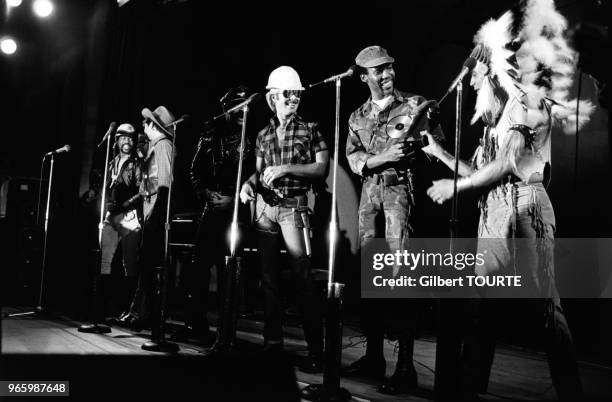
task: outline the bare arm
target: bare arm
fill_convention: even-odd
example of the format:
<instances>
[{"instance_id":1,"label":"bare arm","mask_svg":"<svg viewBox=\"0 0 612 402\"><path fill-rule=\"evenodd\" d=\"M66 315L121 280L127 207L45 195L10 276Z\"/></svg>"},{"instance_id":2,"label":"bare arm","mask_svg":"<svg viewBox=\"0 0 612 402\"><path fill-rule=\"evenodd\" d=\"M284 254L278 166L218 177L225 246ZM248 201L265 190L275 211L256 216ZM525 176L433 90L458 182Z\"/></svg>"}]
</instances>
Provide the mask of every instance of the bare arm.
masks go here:
<instances>
[{"instance_id":1,"label":"bare arm","mask_svg":"<svg viewBox=\"0 0 612 402\"><path fill-rule=\"evenodd\" d=\"M315 162L307 164L285 165L282 166L285 174L299 178L316 179L324 176L326 172L329 160L329 152L325 150L316 153L315 158Z\"/></svg>"},{"instance_id":2,"label":"bare arm","mask_svg":"<svg viewBox=\"0 0 612 402\"><path fill-rule=\"evenodd\" d=\"M255 191L260 181L260 177L263 167L264 161L261 156L256 156L256 162L255 171L243 184L241 188L240 194L240 198L243 203L246 203L247 201L251 201L256 200Z\"/></svg>"},{"instance_id":3,"label":"bare arm","mask_svg":"<svg viewBox=\"0 0 612 402\"><path fill-rule=\"evenodd\" d=\"M329 153L326 149L315 153L315 162L306 164L297 164L274 166L269 166L264 170L262 179L264 183L270 186L274 180L282 177L289 176L308 179L317 179L322 177L326 174L329 157Z\"/></svg>"},{"instance_id":4,"label":"bare arm","mask_svg":"<svg viewBox=\"0 0 612 402\"><path fill-rule=\"evenodd\" d=\"M427 146L422 148L424 152L433 156L437 158L445 164L450 170L454 171L455 167L455 157L444 149L429 132L422 132L422 134L427 136L429 143ZM474 173L474 169L467 163L465 161L459 160L458 171L459 176L468 176Z\"/></svg>"}]
</instances>

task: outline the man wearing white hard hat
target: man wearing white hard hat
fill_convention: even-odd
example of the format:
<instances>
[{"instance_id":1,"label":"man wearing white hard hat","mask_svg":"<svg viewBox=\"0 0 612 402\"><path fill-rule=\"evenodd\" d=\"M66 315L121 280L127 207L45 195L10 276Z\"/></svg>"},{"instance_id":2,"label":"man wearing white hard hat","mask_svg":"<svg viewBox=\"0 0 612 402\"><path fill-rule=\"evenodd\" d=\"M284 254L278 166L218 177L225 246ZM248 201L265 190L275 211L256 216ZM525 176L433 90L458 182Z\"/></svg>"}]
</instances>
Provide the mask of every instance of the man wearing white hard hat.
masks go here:
<instances>
[{"instance_id":1,"label":"man wearing white hard hat","mask_svg":"<svg viewBox=\"0 0 612 402\"><path fill-rule=\"evenodd\" d=\"M281 351L283 342L279 252L281 235L290 258L292 271L295 276L297 301L303 316L305 337L308 344L308 357L299 368L303 371L313 373L322 371L323 336L320 303L314 285L310 261L302 228L305 213L308 209L307 194L315 181L322 180L326 175L329 157L327 147L316 123L306 122L297 113L304 88L296 71L289 66L280 66L270 74L267 86L266 100L274 115L267 126L258 134L255 147L256 159L256 172L243 184L240 195L243 202L256 201L255 214L255 225L257 229L262 270L262 283L264 292L265 310L264 340L266 351Z\"/></svg>"},{"instance_id":2,"label":"man wearing white hard hat","mask_svg":"<svg viewBox=\"0 0 612 402\"><path fill-rule=\"evenodd\" d=\"M135 151L136 133L134 127L128 123L123 123L117 128L115 136L115 149L117 153L108 166L108 180L106 184L106 214L102 232L101 251L101 269L95 296L102 299L100 303L95 304L100 307L99 315L104 315L105 294L109 293L109 282L111 271L111 264L119 245L121 246L125 276L124 281L125 289L121 292L126 300L130 299L135 289L137 274L138 256L140 240L140 227L136 210L123 208L122 204L138 193L141 177L140 164ZM96 326L84 325L78 329L82 332L95 332ZM103 316L98 318L97 322L102 322Z\"/></svg>"}]
</instances>

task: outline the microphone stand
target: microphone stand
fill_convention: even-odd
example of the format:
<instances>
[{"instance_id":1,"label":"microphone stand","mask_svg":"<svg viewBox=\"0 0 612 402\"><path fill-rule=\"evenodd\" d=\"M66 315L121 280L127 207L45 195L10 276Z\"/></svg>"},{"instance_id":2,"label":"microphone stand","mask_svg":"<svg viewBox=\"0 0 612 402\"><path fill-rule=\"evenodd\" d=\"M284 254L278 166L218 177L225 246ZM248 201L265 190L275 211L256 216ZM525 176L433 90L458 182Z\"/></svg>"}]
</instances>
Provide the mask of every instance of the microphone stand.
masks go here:
<instances>
[{"instance_id":1,"label":"microphone stand","mask_svg":"<svg viewBox=\"0 0 612 402\"><path fill-rule=\"evenodd\" d=\"M48 230L49 215L52 186L52 181L54 165L54 154L51 154L50 166L48 184L46 205L44 227L44 234L41 269L41 276L40 280L38 304L34 310L20 313L6 314L5 317L18 317L43 313L43 303L44 277L46 265ZM45 155L41 163L44 164L46 157ZM40 185L42 185L42 169L41 174Z\"/></svg>"},{"instance_id":2,"label":"microphone stand","mask_svg":"<svg viewBox=\"0 0 612 402\"><path fill-rule=\"evenodd\" d=\"M105 217L106 191L108 175L110 148L110 141L112 134L113 125L107 133L106 140L106 147L104 163L104 171L100 204L100 216L98 226L98 248L95 252L93 287L93 304L92 308L93 312L93 323L79 326L78 331L80 332L105 334L111 332L110 327L99 322L100 320L99 313L101 309L99 297L101 277L102 237Z\"/></svg>"},{"instance_id":3,"label":"microphone stand","mask_svg":"<svg viewBox=\"0 0 612 402\"><path fill-rule=\"evenodd\" d=\"M164 259L162 265L154 267L155 281L155 289L153 302L154 308L152 313L155 318L152 325L151 340L144 343L141 347L143 350L170 353L178 352L180 348L177 344L166 340L164 332L165 322L166 280L167 273L169 269L169 247L170 225L170 219L171 197L173 185L173 175L175 155L175 146L177 134L176 126L182 121L177 120L164 127L167 128L172 127L172 147L170 165L170 178L167 199L165 225L164 226ZM154 321L158 321L156 326Z\"/></svg>"},{"instance_id":4,"label":"microphone stand","mask_svg":"<svg viewBox=\"0 0 612 402\"><path fill-rule=\"evenodd\" d=\"M235 345L235 340L237 320L237 311L240 294L240 286L242 274L242 264L241 257L236 256L236 250L239 234L238 217L240 190L240 186L242 175L246 136L246 130L248 110L248 104L245 104L242 108L243 117L242 121L238 168L237 173L235 187L232 220L230 228L230 255L225 257L225 293L223 299L223 305L219 319L218 331L219 335L215 352L227 353L231 353Z\"/></svg>"},{"instance_id":5,"label":"microphone stand","mask_svg":"<svg viewBox=\"0 0 612 402\"><path fill-rule=\"evenodd\" d=\"M438 299L438 319L440 323L440 328L436 345L434 393L439 397L445 398L454 391L448 391L454 388L456 373L459 368L457 362L461 360L462 337L458 332L457 328L452 324L456 322L456 316L462 314L461 309L457 304L457 300L451 299ZM460 150L460 141L462 128L461 123L463 87L461 79L456 86L456 111L455 134L455 154L453 180L453 188L452 207L450 223L450 240L449 249L450 253L454 253L458 226L458 194L457 187Z\"/></svg>"},{"instance_id":6,"label":"microphone stand","mask_svg":"<svg viewBox=\"0 0 612 402\"><path fill-rule=\"evenodd\" d=\"M336 242L338 227L337 210L336 206L337 198L337 174L339 155L340 100L341 77L335 78L336 90L334 147L336 154L333 161L331 218L330 222L329 239L328 279L327 288L327 310L325 340L325 366L323 376L323 384L311 384L301 390L301 397L308 400L325 401L348 401L352 398L348 390L340 387L340 375L342 332L342 304L344 284L334 281Z\"/></svg>"},{"instance_id":7,"label":"microphone stand","mask_svg":"<svg viewBox=\"0 0 612 402\"><path fill-rule=\"evenodd\" d=\"M462 81L459 81L456 88L456 113L455 136L455 154L453 180L453 188L452 207L450 225L450 235L451 239L450 246L450 253L453 253L454 249L454 240L457 236L458 216L458 193L457 188L459 164L460 152L460 142L462 129L461 122L462 108L463 86Z\"/></svg>"},{"instance_id":8,"label":"microphone stand","mask_svg":"<svg viewBox=\"0 0 612 402\"><path fill-rule=\"evenodd\" d=\"M204 125L209 125L221 118L228 116L233 113L239 110L245 111L244 107L248 105L261 96L259 93L255 93L247 99L239 104L238 104L216 116L205 122Z\"/></svg>"}]
</instances>

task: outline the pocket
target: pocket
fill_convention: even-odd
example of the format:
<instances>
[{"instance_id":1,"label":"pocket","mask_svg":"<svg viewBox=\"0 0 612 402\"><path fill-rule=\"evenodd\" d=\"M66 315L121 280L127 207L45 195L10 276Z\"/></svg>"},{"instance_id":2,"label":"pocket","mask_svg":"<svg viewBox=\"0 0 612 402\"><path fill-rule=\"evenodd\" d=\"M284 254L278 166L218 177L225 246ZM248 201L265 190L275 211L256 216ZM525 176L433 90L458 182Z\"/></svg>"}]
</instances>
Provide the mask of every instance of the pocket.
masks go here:
<instances>
[{"instance_id":1,"label":"pocket","mask_svg":"<svg viewBox=\"0 0 612 402\"><path fill-rule=\"evenodd\" d=\"M270 147L270 142L266 142L261 144L261 146L260 150L263 155L265 166L273 166L273 152L271 152Z\"/></svg>"},{"instance_id":2,"label":"pocket","mask_svg":"<svg viewBox=\"0 0 612 402\"><path fill-rule=\"evenodd\" d=\"M306 135L295 135L293 145L294 149L293 152L292 163L310 163L311 159L310 138Z\"/></svg>"}]
</instances>

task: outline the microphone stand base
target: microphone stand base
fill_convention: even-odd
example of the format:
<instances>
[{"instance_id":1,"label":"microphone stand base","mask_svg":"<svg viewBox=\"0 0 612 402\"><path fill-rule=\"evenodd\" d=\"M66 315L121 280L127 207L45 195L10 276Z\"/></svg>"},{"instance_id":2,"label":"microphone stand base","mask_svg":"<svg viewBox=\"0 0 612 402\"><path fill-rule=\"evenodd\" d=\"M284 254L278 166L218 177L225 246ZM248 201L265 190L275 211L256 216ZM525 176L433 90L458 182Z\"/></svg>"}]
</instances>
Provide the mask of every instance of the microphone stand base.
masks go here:
<instances>
[{"instance_id":1,"label":"microphone stand base","mask_svg":"<svg viewBox=\"0 0 612 402\"><path fill-rule=\"evenodd\" d=\"M351 395L349 391L342 387L334 388L325 387L323 384L313 384L305 387L300 391L300 395L302 399L313 401L338 402L347 402L351 400Z\"/></svg>"},{"instance_id":2,"label":"microphone stand base","mask_svg":"<svg viewBox=\"0 0 612 402\"><path fill-rule=\"evenodd\" d=\"M111 328L109 326L102 324L97 324L93 323L95 324L84 324L78 327L78 332L87 333L106 334L111 332Z\"/></svg>"},{"instance_id":3,"label":"microphone stand base","mask_svg":"<svg viewBox=\"0 0 612 402\"><path fill-rule=\"evenodd\" d=\"M210 348L201 353L206 357L217 358L219 357L228 358L240 356L245 354L244 348L240 345L236 343L229 344L225 344L217 342Z\"/></svg>"},{"instance_id":4,"label":"microphone stand base","mask_svg":"<svg viewBox=\"0 0 612 402\"><path fill-rule=\"evenodd\" d=\"M3 318L21 317L33 315L38 315L42 316L45 315L46 311L44 310L42 306L36 306L34 310L26 311L28 312L12 313L5 313L3 314Z\"/></svg>"},{"instance_id":5,"label":"microphone stand base","mask_svg":"<svg viewBox=\"0 0 612 402\"><path fill-rule=\"evenodd\" d=\"M163 340L157 341L152 340L144 343L140 348L144 350L164 353L174 353L180 350L177 344Z\"/></svg>"}]
</instances>

